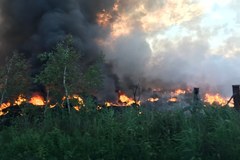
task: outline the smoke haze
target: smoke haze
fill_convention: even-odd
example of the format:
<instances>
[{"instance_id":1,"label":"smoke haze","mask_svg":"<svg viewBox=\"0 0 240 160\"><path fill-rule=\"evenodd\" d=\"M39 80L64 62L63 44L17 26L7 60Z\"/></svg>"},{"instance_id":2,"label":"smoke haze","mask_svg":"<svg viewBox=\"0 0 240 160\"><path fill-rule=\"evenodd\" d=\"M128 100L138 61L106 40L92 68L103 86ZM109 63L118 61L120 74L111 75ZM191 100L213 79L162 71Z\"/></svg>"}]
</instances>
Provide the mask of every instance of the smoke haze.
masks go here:
<instances>
[{"instance_id":1,"label":"smoke haze","mask_svg":"<svg viewBox=\"0 0 240 160\"><path fill-rule=\"evenodd\" d=\"M44 0L38 1L24 0L20 1L16 0L0 0L0 48L1 60L15 49L25 53L28 58L34 61L39 53L52 49L57 42L62 39L68 34L72 34L80 50L86 53L86 60L94 58L96 54L103 52L106 57L106 62L111 65L110 69L106 70L106 83L108 91L121 87L119 83L123 85L126 83L140 83L145 87L160 87L171 88L187 86L190 87L199 87L214 92L218 92L230 96L231 84L238 84L240 80L240 75L238 68L240 61L239 53L240 49L238 45L240 41L239 18L240 13L237 6L240 6L239 2L235 0L208 1L202 0L181 0L177 1L169 0L132 0L134 1L120 0L117 1L111 0L100 1L96 0L87 1L83 0Z\"/></svg>"}]
</instances>

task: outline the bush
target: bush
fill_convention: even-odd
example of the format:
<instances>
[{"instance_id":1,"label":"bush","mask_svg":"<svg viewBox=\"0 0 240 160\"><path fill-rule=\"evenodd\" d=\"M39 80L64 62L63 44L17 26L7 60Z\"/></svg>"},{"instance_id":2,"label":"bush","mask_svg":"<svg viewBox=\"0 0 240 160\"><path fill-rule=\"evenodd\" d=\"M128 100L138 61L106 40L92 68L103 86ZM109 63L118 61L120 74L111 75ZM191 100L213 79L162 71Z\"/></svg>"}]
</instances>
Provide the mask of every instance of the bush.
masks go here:
<instances>
[{"instance_id":1,"label":"bush","mask_svg":"<svg viewBox=\"0 0 240 160\"><path fill-rule=\"evenodd\" d=\"M47 110L43 120L40 120L35 111L24 110L28 114L16 119L15 125L3 128L0 132L0 159L49 160L70 159L141 159L234 159L238 159L240 152L240 118L239 113L234 110L226 108L204 108L199 112L185 115L183 111L169 111L161 112L146 110L139 108L123 108L120 112L113 109L103 109L100 111L95 111L93 103L90 98L84 109L71 113L71 115L59 108L57 112L52 110ZM26 122L35 119L34 123Z\"/></svg>"}]
</instances>

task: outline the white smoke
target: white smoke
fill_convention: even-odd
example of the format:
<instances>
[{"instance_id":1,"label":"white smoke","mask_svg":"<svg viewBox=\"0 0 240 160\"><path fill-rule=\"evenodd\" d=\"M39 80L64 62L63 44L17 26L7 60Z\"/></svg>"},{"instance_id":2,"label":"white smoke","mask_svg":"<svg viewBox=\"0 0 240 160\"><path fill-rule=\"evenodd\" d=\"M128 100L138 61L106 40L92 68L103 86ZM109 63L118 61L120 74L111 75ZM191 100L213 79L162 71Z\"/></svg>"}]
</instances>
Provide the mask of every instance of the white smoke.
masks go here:
<instances>
[{"instance_id":1,"label":"white smoke","mask_svg":"<svg viewBox=\"0 0 240 160\"><path fill-rule=\"evenodd\" d=\"M120 3L119 16L124 15L129 23L123 25L131 29L130 33L121 35L117 37L110 34L101 45L106 55L107 60L111 61L114 65L114 71L121 77L127 76L136 82L140 79L148 80L150 86L152 81L159 80L160 87L166 84L178 87L183 84L190 87L199 87L212 92L219 92L227 96L231 96L231 85L236 84L240 84L240 71L238 70L240 62L240 49L239 45L240 37L232 35L240 32L236 27L239 23L237 21L239 13L230 6L234 3L240 4L240 2L232 1L227 3L213 2L205 9L200 1L194 1L182 0L177 2L172 0L162 1L145 1L143 0L136 3L128 3L128 9L124 10L125 5ZM118 23L120 26L119 18L111 24ZM233 17L228 17L230 15Z\"/></svg>"}]
</instances>

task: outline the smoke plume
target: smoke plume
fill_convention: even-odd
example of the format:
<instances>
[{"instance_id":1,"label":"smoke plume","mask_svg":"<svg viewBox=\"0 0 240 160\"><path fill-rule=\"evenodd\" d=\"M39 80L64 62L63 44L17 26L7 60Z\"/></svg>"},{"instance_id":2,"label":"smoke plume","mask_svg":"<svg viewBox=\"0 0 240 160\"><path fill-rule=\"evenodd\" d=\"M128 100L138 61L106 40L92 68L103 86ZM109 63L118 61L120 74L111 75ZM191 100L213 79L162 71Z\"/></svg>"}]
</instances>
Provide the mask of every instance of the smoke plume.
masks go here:
<instances>
[{"instance_id":1,"label":"smoke plume","mask_svg":"<svg viewBox=\"0 0 240 160\"><path fill-rule=\"evenodd\" d=\"M240 23L236 20L239 13L238 8L233 7L236 1L231 2L226 0L219 2L212 2L207 5L201 1L181 0L177 1L169 0L107 0L103 1L93 0L89 1L83 0L46 0L36 1L24 0L20 1L16 0L0 0L0 56L4 57L14 50L18 50L26 55L34 64L38 53L52 49L57 42L69 34L73 35L78 48L86 54L86 61L93 59L98 53L103 52L106 57L106 62L108 66L106 70L106 85L107 90L111 90L121 88L120 84L127 86L130 84L140 84L146 87L155 87L170 88L187 86L192 87L201 87L208 90L229 94L232 84L239 83L240 75L237 68L240 63L238 42L240 41L240 37L236 36L239 32L235 27Z\"/></svg>"}]
</instances>

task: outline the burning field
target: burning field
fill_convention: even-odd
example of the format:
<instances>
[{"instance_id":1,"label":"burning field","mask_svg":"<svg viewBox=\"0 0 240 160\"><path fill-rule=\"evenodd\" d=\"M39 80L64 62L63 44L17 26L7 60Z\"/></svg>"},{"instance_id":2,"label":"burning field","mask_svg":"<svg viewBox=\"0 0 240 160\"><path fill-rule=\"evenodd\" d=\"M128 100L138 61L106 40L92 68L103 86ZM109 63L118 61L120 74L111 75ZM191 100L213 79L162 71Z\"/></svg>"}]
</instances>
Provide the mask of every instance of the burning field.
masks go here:
<instances>
[{"instance_id":1,"label":"burning field","mask_svg":"<svg viewBox=\"0 0 240 160\"><path fill-rule=\"evenodd\" d=\"M224 106L228 105L233 106L232 102L228 102L232 94L229 86L239 83L238 65L240 61L238 54L239 48L236 42L240 40L238 36L238 32L235 19L239 11L234 8L235 2L226 0L222 1L196 1L182 0L177 2L170 0L165 1L159 0L148 1L144 0L135 1L113 0L103 2L95 1L88 2L81 0L74 0L67 3L62 0L57 2L50 0L46 0L36 3L25 1L21 3L14 1L0 0L0 49L2 73L0 87L2 96L1 105L1 110L24 103L40 106L48 106L52 108L56 105L62 106L66 102L70 106L69 99L76 99L82 103L73 105L78 111L85 102L81 95L88 94L97 98L96 106L101 105L108 107L128 106L149 104L159 106L180 104L184 106L190 105L193 98L191 89L195 86L200 87L201 91L198 99L203 103ZM38 58L46 52L56 52L56 59L64 59L55 62L61 65L55 67L61 70L58 75L54 73L45 80L39 75L47 65L47 59L42 61ZM26 59L24 63L30 65L22 69L28 71L18 78L10 84L11 75L15 75L11 70L14 66L9 58L13 52L20 54ZM66 48L66 52L71 51L76 52L75 61L69 57L62 58L60 50L56 46L59 42L63 42L70 34L72 38L72 44ZM27 93L20 92L9 95L7 86L20 86L24 83L31 84ZM51 102L52 97L47 95L50 89L56 89L63 80L65 84L56 93L66 92L58 97L58 102ZM38 83L28 82L25 77L35 78L39 76ZM136 91L130 87L136 85L140 86L142 91ZM58 83L49 77L59 76ZM74 85L76 89L68 95L68 90L72 89ZM78 79L74 80L75 76L82 77L82 81ZM15 72L23 73L16 70L21 67L16 65ZM80 74L73 74L77 69ZM102 83L102 88L95 87ZM79 83L78 87L73 83ZM51 70L50 66L46 72ZM219 23L210 23L215 21ZM44 83L48 80L48 84Z\"/></svg>"},{"instance_id":2,"label":"burning field","mask_svg":"<svg viewBox=\"0 0 240 160\"><path fill-rule=\"evenodd\" d=\"M0 159L179 159L239 159L240 147L240 120L239 116L240 104L240 85L240 74L239 70L240 58L240 31L239 26L240 2L236 0L88 0L41 0L37 1L25 0L0 0L0 154Z\"/></svg>"},{"instance_id":3,"label":"burning field","mask_svg":"<svg viewBox=\"0 0 240 160\"><path fill-rule=\"evenodd\" d=\"M184 89L179 89L172 91L164 91L160 89L154 89L151 91L139 93L143 95L135 95L135 97L131 97L122 91L119 91L116 93L118 97L116 101L106 101L101 104L101 101L95 101L96 109L100 110L104 108L113 108L117 107L121 108L126 107L137 107L144 106L149 109L154 108L158 110L165 110L182 109L187 107L193 105L194 101L198 101L196 102L203 105L212 105L226 107L233 107L233 101L229 101L230 98L220 96L220 94L212 94L208 93L200 95L195 95L190 89L182 90ZM45 98L39 93L34 93L31 97L27 99L24 95L19 95L14 103L6 102L1 104L0 109L0 116L6 115L8 113L7 108L14 106L20 106L26 103L30 104L37 107L46 107L53 108L57 106L64 108L66 107L66 97L62 97L62 103L56 103L52 105L50 101L46 102ZM84 100L85 99L78 95L74 95L67 98L71 101L71 106L74 110L78 111L85 106ZM199 96L197 100L194 100L194 96ZM146 97L147 94L150 97Z\"/></svg>"}]
</instances>

